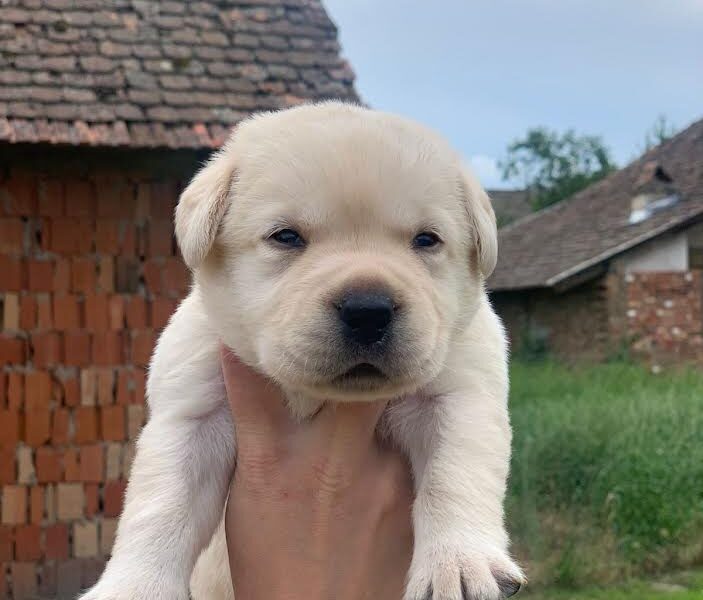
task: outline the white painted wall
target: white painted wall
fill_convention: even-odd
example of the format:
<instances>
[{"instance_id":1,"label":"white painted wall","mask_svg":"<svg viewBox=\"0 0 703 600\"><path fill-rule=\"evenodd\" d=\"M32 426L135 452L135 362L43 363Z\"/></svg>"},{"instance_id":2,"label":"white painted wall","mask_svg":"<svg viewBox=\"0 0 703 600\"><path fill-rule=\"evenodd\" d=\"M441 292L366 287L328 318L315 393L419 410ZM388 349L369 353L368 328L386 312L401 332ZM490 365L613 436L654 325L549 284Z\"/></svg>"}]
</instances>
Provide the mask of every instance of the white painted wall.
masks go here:
<instances>
[{"instance_id":1,"label":"white painted wall","mask_svg":"<svg viewBox=\"0 0 703 600\"><path fill-rule=\"evenodd\" d=\"M664 271L684 271L689 269L688 256L688 239L685 231L677 234L657 238L624 255L625 273Z\"/></svg>"}]
</instances>

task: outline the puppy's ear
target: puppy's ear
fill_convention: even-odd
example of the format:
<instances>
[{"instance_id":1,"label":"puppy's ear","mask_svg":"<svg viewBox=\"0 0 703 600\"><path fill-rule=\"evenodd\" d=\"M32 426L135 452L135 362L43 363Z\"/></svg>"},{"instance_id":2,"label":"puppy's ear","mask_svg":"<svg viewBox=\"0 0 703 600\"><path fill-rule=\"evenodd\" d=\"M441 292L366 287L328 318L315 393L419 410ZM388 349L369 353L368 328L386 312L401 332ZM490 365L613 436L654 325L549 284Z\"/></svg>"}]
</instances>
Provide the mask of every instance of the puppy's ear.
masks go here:
<instances>
[{"instance_id":1,"label":"puppy's ear","mask_svg":"<svg viewBox=\"0 0 703 600\"><path fill-rule=\"evenodd\" d=\"M461 175L460 186L468 210L472 239L476 246L479 267L485 279L489 277L496 266L498 247L496 218L489 197L473 174L468 169L464 168Z\"/></svg>"},{"instance_id":2,"label":"puppy's ear","mask_svg":"<svg viewBox=\"0 0 703 600\"><path fill-rule=\"evenodd\" d=\"M201 263L211 249L221 221L228 207L235 172L234 153L226 146L217 152L195 176L181 195L175 213L175 227L176 237L183 257L189 268L194 269Z\"/></svg>"}]
</instances>

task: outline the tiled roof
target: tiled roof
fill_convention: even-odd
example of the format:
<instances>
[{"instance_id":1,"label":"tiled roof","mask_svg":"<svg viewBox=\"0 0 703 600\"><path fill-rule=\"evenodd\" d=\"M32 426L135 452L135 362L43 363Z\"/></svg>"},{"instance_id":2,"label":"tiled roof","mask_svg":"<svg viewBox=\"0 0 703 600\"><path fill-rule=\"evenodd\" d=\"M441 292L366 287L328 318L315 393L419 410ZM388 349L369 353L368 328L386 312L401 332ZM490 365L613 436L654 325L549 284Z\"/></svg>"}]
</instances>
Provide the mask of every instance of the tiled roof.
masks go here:
<instances>
[{"instance_id":1,"label":"tiled roof","mask_svg":"<svg viewBox=\"0 0 703 600\"><path fill-rule=\"evenodd\" d=\"M661 145L654 148L629 165L559 204L528 216L504 228L499 231L499 258L497 267L488 282L489 288L494 291L553 286L645 241L703 216L703 119ZM653 164L659 165L673 180L673 185L682 200L633 225L629 221L634 197L643 173Z\"/></svg>"},{"instance_id":2,"label":"tiled roof","mask_svg":"<svg viewBox=\"0 0 703 600\"><path fill-rule=\"evenodd\" d=\"M499 224L499 226L503 226L520 218L524 217L532 212L532 207L529 192L526 190L504 190L486 190L489 196Z\"/></svg>"},{"instance_id":3,"label":"tiled roof","mask_svg":"<svg viewBox=\"0 0 703 600\"><path fill-rule=\"evenodd\" d=\"M281 108L312 99L335 98L356 100L353 70L340 56L336 29L319 0L8 0L0 3L0 142L53 143L145 147L203 148L220 146L231 126L253 111Z\"/></svg>"}]
</instances>

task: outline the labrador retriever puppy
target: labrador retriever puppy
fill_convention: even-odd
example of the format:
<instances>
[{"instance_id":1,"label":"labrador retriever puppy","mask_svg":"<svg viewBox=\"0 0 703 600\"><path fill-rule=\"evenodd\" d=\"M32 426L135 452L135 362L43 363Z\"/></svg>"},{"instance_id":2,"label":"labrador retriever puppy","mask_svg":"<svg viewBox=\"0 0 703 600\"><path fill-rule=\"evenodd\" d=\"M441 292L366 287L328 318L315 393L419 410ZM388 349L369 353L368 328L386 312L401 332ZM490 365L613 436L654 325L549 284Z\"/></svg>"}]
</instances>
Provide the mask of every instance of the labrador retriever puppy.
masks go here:
<instances>
[{"instance_id":1,"label":"labrador retriever puppy","mask_svg":"<svg viewBox=\"0 0 703 600\"><path fill-rule=\"evenodd\" d=\"M184 260L195 275L193 286L160 338L150 366L148 385L149 419L141 434L111 559L99 581L82 600L188 600L190 587L195 600L232 599L221 520L237 451L219 360L220 341L283 388L292 413L302 420L312 415L326 402L360 402L390 398L380 432L403 450L412 465L416 494L413 511L415 543L405 600L496 600L516 593L524 577L509 555L503 510L511 437L507 407L508 386L505 333L487 298L484 283L497 262L496 220L487 196L441 136L407 119L351 105L329 102L254 116L237 126L228 142L195 177L183 193L176 210L176 234ZM209 541L191 581L193 567Z\"/></svg>"}]
</instances>

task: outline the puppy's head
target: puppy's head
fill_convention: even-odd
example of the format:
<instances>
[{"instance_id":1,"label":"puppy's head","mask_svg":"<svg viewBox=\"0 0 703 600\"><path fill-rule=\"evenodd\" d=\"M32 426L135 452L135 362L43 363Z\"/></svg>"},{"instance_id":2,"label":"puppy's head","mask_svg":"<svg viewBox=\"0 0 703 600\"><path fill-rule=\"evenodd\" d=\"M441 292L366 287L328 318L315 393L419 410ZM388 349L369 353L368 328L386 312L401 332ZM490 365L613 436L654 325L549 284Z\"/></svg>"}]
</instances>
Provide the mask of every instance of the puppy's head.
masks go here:
<instances>
[{"instance_id":1,"label":"puppy's head","mask_svg":"<svg viewBox=\"0 0 703 600\"><path fill-rule=\"evenodd\" d=\"M209 316L224 340L245 360L290 390L325 399L368 399L396 396L413 391L431 381L441 369L452 340L474 315L483 283L496 264L496 223L488 198L443 139L415 123L383 113L336 103L328 103L257 116L241 124L223 149L198 173L181 197L176 214L176 232L184 259L193 271Z\"/></svg>"}]
</instances>

